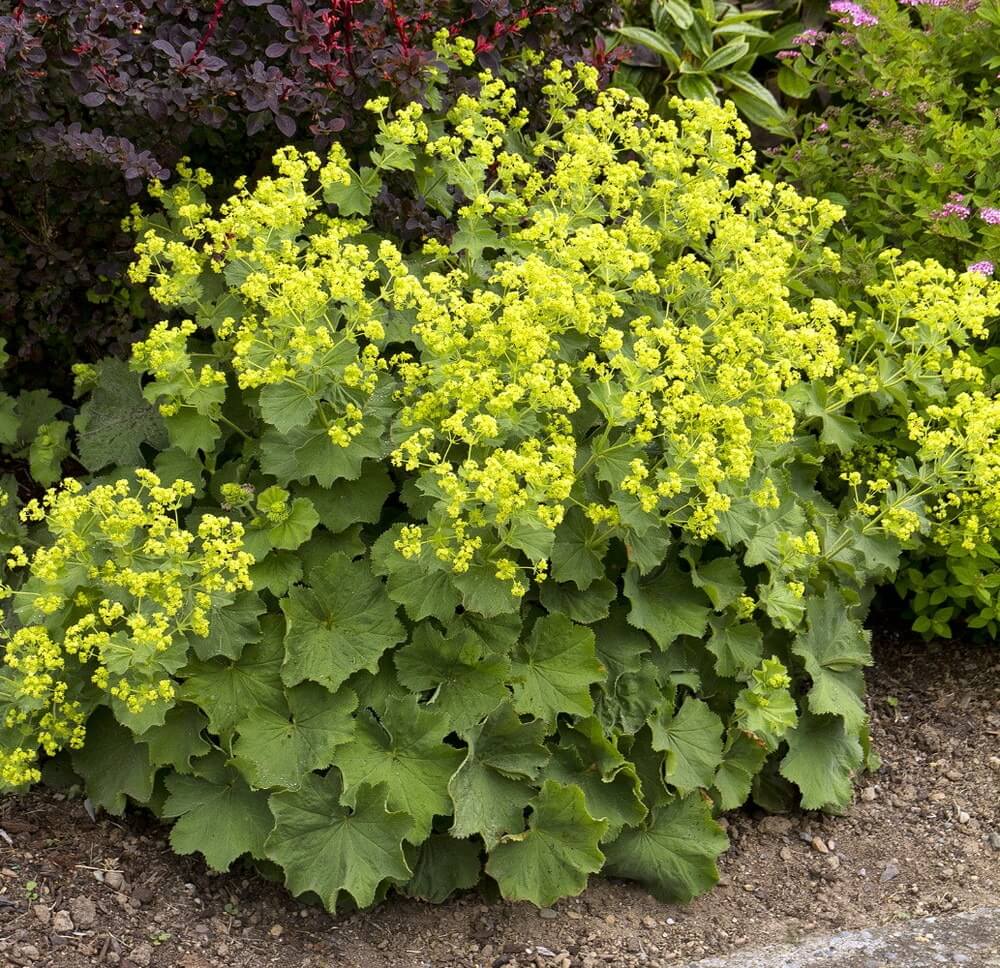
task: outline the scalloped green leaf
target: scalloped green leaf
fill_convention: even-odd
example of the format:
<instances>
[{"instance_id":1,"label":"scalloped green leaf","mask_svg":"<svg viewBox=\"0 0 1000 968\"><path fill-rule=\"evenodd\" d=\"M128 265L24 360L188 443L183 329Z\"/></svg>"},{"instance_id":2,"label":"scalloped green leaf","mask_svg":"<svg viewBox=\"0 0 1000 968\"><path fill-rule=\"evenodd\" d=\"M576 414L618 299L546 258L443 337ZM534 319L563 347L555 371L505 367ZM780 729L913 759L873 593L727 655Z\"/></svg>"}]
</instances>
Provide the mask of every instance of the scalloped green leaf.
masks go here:
<instances>
[{"instance_id":1,"label":"scalloped green leaf","mask_svg":"<svg viewBox=\"0 0 1000 968\"><path fill-rule=\"evenodd\" d=\"M515 708L519 713L534 716L550 724L562 713L588 717L594 711L590 686L604 680L605 670L596 657L594 634L591 630L572 623L567 617L557 614L543 617L536 622L528 638L516 647L512 656L511 674Z\"/></svg>"},{"instance_id":2,"label":"scalloped green leaf","mask_svg":"<svg viewBox=\"0 0 1000 968\"><path fill-rule=\"evenodd\" d=\"M427 707L443 712L457 732L472 726L498 707L510 694L506 684L510 671L510 663L506 658L493 654L483 655L480 645L468 632L447 638L426 622L414 629L410 644L393 653L398 677L403 686L415 693L433 692Z\"/></svg>"},{"instance_id":3,"label":"scalloped green leaf","mask_svg":"<svg viewBox=\"0 0 1000 968\"><path fill-rule=\"evenodd\" d=\"M386 650L404 639L405 631L395 615L397 606L386 600L384 583L372 575L369 564L364 561L353 561L344 553L334 553L321 571L310 574L311 587L294 586L280 603L287 625L282 680L290 687L308 679L317 682L334 692L353 674L363 669L376 673L379 659Z\"/></svg>"},{"instance_id":4,"label":"scalloped green leaf","mask_svg":"<svg viewBox=\"0 0 1000 968\"><path fill-rule=\"evenodd\" d=\"M452 837L461 838L480 835L489 849L504 835L523 831L525 808L538 790L534 782L549 759L549 753L544 745L545 727L538 719L523 723L509 703L503 705L481 724L462 733L462 739L468 744L465 759L449 780L448 789L453 805Z\"/></svg>"},{"instance_id":5,"label":"scalloped green leaf","mask_svg":"<svg viewBox=\"0 0 1000 968\"><path fill-rule=\"evenodd\" d=\"M665 752L667 756L666 780L682 794L701 788L712 787L716 770L722 761L722 741L723 725L718 716L703 701L688 696L674 715L666 703L657 716L650 719L654 750Z\"/></svg>"},{"instance_id":6,"label":"scalloped green leaf","mask_svg":"<svg viewBox=\"0 0 1000 968\"><path fill-rule=\"evenodd\" d=\"M236 764L252 786L258 789L273 788L296 789L307 773L331 766L337 747L352 740L354 733L353 713L358 703L357 696L346 687L333 694L317 684L306 682L286 692L287 707L283 710L261 707L251 708L249 716L235 725L238 737L233 749Z\"/></svg>"},{"instance_id":7,"label":"scalloped green leaf","mask_svg":"<svg viewBox=\"0 0 1000 968\"><path fill-rule=\"evenodd\" d=\"M780 763L780 775L797 785L801 794L801 804L804 809L821 809L842 807L851 800L854 776L864 765L864 751L857 735L847 729L841 716L817 715L804 711L800 715L798 726L786 736L788 751Z\"/></svg>"},{"instance_id":8,"label":"scalloped green leaf","mask_svg":"<svg viewBox=\"0 0 1000 968\"><path fill-rule=\"evenodd\" d=\"M807 695L809 709L816 714L831 714L843 717L848 731L858 731L868 717L863 704L864 686L863 668L873 663L870 647L870 635L849 613L841 595L831 589L824 596L810 599L806 608L806 628L797 635L792 644L792 652L801 658L812 681L812 686Z\"/></svg>"},{"instance_id":9,"label":"scalloped green leaf","mask_svg":"<svg viewBox=\"0 0 1000 968\"><path fill-rule=\"evenodd\" d=\"M200 852L213 870L227 871L234 860L246 853L263 860L265 841L274 824L265 793L252 791L239 772L225 766L220 753L198 763L195 775L187 776L176 774L167 777L166 786L169 794L163 808L163 817L177 818L170 834L171 845L175 852L184 855Z\"/></svg>"},{"instance_id":10,"label":"scalloped green leaf","mask_svg":"<svg viewBox=\"0 0 1000 968\"><path fill-rule=\"evenodd\" d=\"M285 625L279 616L268 616L262 623L262 641L248 645L237 659L214 658L208 661L192 661L184 671L178 697L196 704L208 715L211 731L222 736L229 733L238 721L245 717L248 710L260 707L281 710L285 704L281 670L284 654Z\"/></svg>"},{"instance_id":11,"label":"scalloped green leaf","mask_svg":"<svg viewBox=\"0 0 1000 968\"><path fill-rule=\"evenodd\" d=\"M111 710L101 705L91 716L86 725L87 736L84 748L72 752L73 769L85 780L88 797L95 807L104 809L114 815L122 815L129 797L140 803L145 803L152 797L155 771L150 761L148 745L136 739L130 730L116 722Z\"/></svg>"},{"instance_id":12,"label":"scalloped green leaf","mask_svg":"<svg viewBox=\"0 0 1000 968\"><path fill-rule=\"evenodd\" d=\"M588 812L583 793L578 787L547 780L531 804L532 810L527 831L506 836L491 852L485 871L496 880L504 899L529 901L540 908L549 906L560 898L579 895L586 888L589 875L600 871L605 859L599 845L607 830L607 821L593 819Z\"/></svg>"},{"instance_id":13,"label":"scalloped green leaf","mask_svg":"<svg viewBox=\"0 0 1000 968\"><path fill-rule=\"evenodd\" d=\"M266 843L266 856L284 869L286 886L295 895L311 892L317 895L330 912L336 911L341 894L347 893L360 908L373 903L383 881L407 882L412 875L403 851L403 840L412 825L412 817L387 809L385 788L363 785L356 790L350 807L341 803L342 785L340 775L333 769L325 777L308 774L299 790L272 794L268 802L276 824Z\"/></svg>"},{"instance_id":14,"label":"scalloped green leaf","mask_svg":"<svg viewBox=\"0 0 1000 968\"><path fill-rule=\"evenodd\" d=\"M416 845L428 836L434 816L451 814L451 802L448 792L448 782L463 760L462 752L443 741L452 728L445 716L420 707L414 697L388 705L379 718L367 710L358 714L354 741L335 750L334 762L344 776L345 802L352 802L356 792L363 785L384 784L387 791L389 808L406 812L412 819L406 838Z\"/></svg>"},{"instance_id":15,"label":"scalloped green leaf","mask_svg":"<svg viewBox=\"0 0 1000 968\"><path fill-rule=\"evenodd\" d=\"M667 567L651 580L641 581L637 568L630 566L625 573L625 593L631 605L629 623L649 633L661 650L665 650L680 634L700 638L707 628L711 607L705 594L693 586L689 577L672 567Z\"/></svg>"},{"instance_id":16,"label":"scalloped green leaf","mask_svg":"<svg viewBox=\"0 0 1000 968\"><path fill-rule=\"evenodd\" d=\"M711 802L699 794L695 793L654 809L644 827L624 830L617 840L605 847L607 858L606 873L638 881L660 900L673 903L689 901L718 882L717 857L729 847L729 841L722 829L712 818Z\"/></svg>"}]
</instances>

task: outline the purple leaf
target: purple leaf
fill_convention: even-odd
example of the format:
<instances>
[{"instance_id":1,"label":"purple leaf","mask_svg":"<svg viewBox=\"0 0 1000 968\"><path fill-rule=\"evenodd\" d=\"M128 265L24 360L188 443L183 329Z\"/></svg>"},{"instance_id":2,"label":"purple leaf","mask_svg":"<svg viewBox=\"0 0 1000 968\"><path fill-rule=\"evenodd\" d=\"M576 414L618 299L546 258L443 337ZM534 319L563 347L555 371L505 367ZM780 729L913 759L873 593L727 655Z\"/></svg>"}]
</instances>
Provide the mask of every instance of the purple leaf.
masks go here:
<instances>
[{"instance_id":1,"label":"purple leaf","mask_svg":"<svg viewBox=\"0 0 1000 968\"><path fill-rule=\"evenodd\" d=\"M279 113L274 116L274 123L281 133L287 137L292 137L296 129L296 124L294 119L285 114Z\"/></svg>"}]
</instances>

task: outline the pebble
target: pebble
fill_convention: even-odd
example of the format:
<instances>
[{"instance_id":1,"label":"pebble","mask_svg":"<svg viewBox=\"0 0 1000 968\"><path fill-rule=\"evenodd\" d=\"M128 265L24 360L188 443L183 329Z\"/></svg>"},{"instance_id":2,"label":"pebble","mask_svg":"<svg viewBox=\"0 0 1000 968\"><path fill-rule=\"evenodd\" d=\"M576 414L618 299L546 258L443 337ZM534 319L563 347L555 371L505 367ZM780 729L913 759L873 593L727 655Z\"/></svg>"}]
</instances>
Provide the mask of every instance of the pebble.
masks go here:
<instances>
[{"instance_id":1,"label":"pebble","mask_svg":"<svg viewBox=\"0 0 1000 968\"><path fill-rule=\"evenodd\" d=\"M958 823L963 825L968 823L971 818L969 813L963 810L960 810L957 815Z\"/></svg>"},{"instance_id":2,"label":"pebble","mask_svg":"<svg viewBox=\"0 0 1000 968\"><path fill-rule=\"evenodd\" d=\"M888 863L880 876L880 882L886 883L893 880L899 873L899 867L894 863Z\"/></svg>"},{"instance_id":3,"label":"pebble","mask_svg":"<svg viewBox=\"0 0 1000 968\"><path fill-rule=\"evenodd\" d=\"M283 935L284 931L283 925L276 924L271 927L269 932L272 938L279 938Z\"/></svg>"},{"instance_id":4,"label":"pebble","mask_svg":"<svg viewBox=\"0 0 1000 968\"><path fill-rule=\"evenodd\" d=\"M65 910L60 910L54 916L52 920L52 930L58 933L65 934L74 931L75 926L69 912Z\"/></svg>"},{"instance_id":5,"label":"pebble","mask_svg":"<svg viewBox=\"0 0 1000 968\"><path fill-rule=\"evenodd\" d=\"M77 928L84 930L93 927L96 921L96 907L94 903L90 898L83 896L79 896L71 899L69 903L69 908L70 914Z\"/></svg>"},{"instance_id":6,"label":"pebble","mask_svg":"<svg viewBox=\"0 0 1000 968\"><path fill-rule=\"evenodd\" d=\"M32 912L37 920L43 925L47 925L50 921L51 913L49 907L44 904L34 904L32 907Z\"/></svg>"},{"instance_id":7,"label":"pebble","mask_svg":"<svg viewBox=\"0 0 1000 968\"><path fill-rule=\"evenodd\" d=\"M991 832L989 836L989 840L992 847L1000 851L1000 832Z\"/></svg>"},{"instance_id":8,"label":"pebble","mask_svg":"<svg viewBox=\"0 0 1000 968\"><path fill-rule=\"evenodd\" d=\"M829 854L829 848L823 839L818 836L814 836L811 841L811 846L818 852L822 854Z\"/></svg>"},{"instance_id":9,"label":"pebble","mask_svg":"<svg viewBox=\"0 0 1000 968\"><path fill-rule=\"evenodd\" d=\"M111 889L117 891L121 889L124 883L124 875L119 871L108 871L104 873L104 883L108 885Z\"/></svg>"},{"instance_id":10,"label":"pebble","mask_svg":"<svg viewBox=\"0 0 1000 968\"><path fill-rule=\"evenodd\" d=\"M129 955L129 959L139 968L147 968L151 963L153 956L153 947L147 942L143 942L132 949Z\"/></svg>"},{"instance_id":11,"label":"pebble","mask_svg":"<svg viewBox=\"0 0 1000 968\"><path fill-rule=\"evenodd\" d=\"M779 852L780 857L783 861L788 862L792 860L793 856L791 849L787 846L783 846Z\"/></svg>"},{"instance_id":12,"label":"pebble","mask_svg":"<svg viewBox=\"0 0 1000 968\"><path fill-rule=\"evenodd\" d=\"M539 916L544 919L550 920L559 917L556 911L550 908L544 908L539 911Z\"/></svg>"},{"instance_id":13,"label":"pebble","mask_svg":"<svg viewBox=\"0 0 1000 968\"><path fill-rule=\"evenodd\" d=\"M866 786L861 793L861 800L868 802L873 802L877 797L877 792L873 786Z\"/></svg>"},{"instance_id":14,"label":"pebble","mask_svg":"<svg viewBox=\"0 0 1000 968\"><path fill-rule=\"evenodd\" d=\"M656 919L648 915L643 917L643 924L648 928L655 929L658 925Z\"/></svg>"},{"instance_id":15,"label":"pebble","mask_svg":"<svg viewBox=\"0 0 1000 968\"><path fill-rule=\"evenodd\" d=\"M19 953L22 958L33 961L38 959L42 956L39 950L35 945L27 944L21 946Z\"/></svg>"}]
</instances>

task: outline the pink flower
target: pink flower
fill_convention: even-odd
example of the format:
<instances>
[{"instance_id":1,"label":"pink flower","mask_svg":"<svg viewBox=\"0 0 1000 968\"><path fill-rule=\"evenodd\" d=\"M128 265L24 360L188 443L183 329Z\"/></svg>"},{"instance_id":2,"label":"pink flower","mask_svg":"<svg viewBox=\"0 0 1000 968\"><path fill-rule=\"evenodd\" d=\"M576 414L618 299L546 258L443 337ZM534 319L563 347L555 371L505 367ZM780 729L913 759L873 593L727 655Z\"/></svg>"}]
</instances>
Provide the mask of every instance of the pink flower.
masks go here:
<instances>
[{"instance_id":1,"label":"pink flower","mask_svg":"<svg viewBox=\"0 0 1000 968\"><path fill-rule=\"evenodd\" d=\"M878 18L851 0L833 0L829 8L831 12L841 14L855 27L876 26L879 22Z\"/></svg>"},{"instance_id":2,"label":"pink flower","mask_svg":"<svg viewBox=\"0 0 1000 968\"><path fill-rule=\"evenodd\" d=\"M970 215L970 211L969 207L959 204L953 203L946 203L937 211L931 214L932 219L939 220L951 217L955 217L963 221L968 219Z\"/></svg>"},{"instance_id":3,"label":"pink flower","mask_svg":"<svg viewBox=\"0 0 1000 968\"><path fill-rule=\"evenodd\" d=\"M792 39L792 44L797 45L813 45L823 41L828 36L827 32L815 29L807 29Z\"/></svg>"},{"instance_id":4,"label":"pink flower","mask_svg":"<svg viewBox=\"0 0 1000 968\"><path fill-rule=\"evenodd\" d=\"M801 57L801 53L796 50L783 50L776 53L776 58L780 60L793 60Z\"/></svg>"},{"instance_id":5,"label":"pink flower","mask_svg":"<svg viewBox=\"0 0 1000 968\"><path fill-rule=\"evenodd\" d=\"M990 207L985 207L979 210L979 218L988 224L993 225L1000 224L1000 208Z\"/></svg>"},{"instance_id":6,"label":"pink flower","mask_svg":"<svg viewBox=\"0 0 1000 968\"><path fill-rule=\"evenodd\" d=\"M967 271L974 272L990 277L994 274L994 266L992 262L985 260L970 265L967 267Z\"/></svg>"}]
</instances>

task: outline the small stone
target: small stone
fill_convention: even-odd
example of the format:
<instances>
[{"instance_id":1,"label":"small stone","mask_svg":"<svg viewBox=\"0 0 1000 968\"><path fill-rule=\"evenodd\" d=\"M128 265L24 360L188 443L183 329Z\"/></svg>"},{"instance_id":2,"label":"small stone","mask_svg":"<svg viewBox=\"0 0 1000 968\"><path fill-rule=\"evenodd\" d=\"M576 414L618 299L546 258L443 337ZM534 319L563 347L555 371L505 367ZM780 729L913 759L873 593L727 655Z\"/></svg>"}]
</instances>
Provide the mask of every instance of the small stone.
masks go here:
<instances>
[{"instance_id":1,"label":"small stone","mask_svg":"<svg viewBox=\"0 0 1000 968\"><path fill-rule=\"evenodd\" d=\"M746 892L751 893L755 890L755 885L748 883L744 883L743 888Z\"/></svg>"},{"instance_id":2,"label":"small stone","mask_svg":"<svg viewBox=\"0 0 1000 968\"><path fill-rule=\"evenodd\" d=\"M762 819L759 824L760 830L771 835L784 835L790 833L792 826L792 822L789 818L778 815L770 815Z\"/></svg>"},{"instance_id":3,"label":"small stone","mask_svg":"<svg viewBox=\"0 0 1000 968\"><path fill-rule=\"evenodd\" d=\"M270 929L269 934L274 938L279 938L284 934L284 929L282 925L278 924L274 924Z\"/></svg>"},{"instance_id":4,"label":"small stone","mask_svg":"<svg viewBox=\"0 0 1000 968\"><path fill-rule=\"evenodd\" d=\"M991 756L988 761L990 768L996 771L1000 771L1000 756Z\"/></svg>"},{"instance_id":5,"label":"small stone","mask_svg":"<svg viewBox=\"0 0 1000 968\"><path fill-rule=\"evenodd\" d=\"M791 849L787 846L783 846L779 851L779 855L783 861L788 862L792 860L793 856Z\"/></svg>"},{"instance_id":6,"label":"small stone","mask_svg":"<svg viewBox=\"0 0 1000 968\"><path fill-rule=\"evenodd\" d=\"M830 868L836 870L840 868L841 862L839 855L834 854L830 854L827 858L827 862Z\"/></svg>"},{"instance_id":7,"label":"small stone","mask_svg":"<svg viewBox=\"0 0 1000 968\"><path fill-rule=\"evenodd\" d=\"M861 793L861 799L866 802L872 802L876 800L877 796L877 792L873 786L866 786Z\"/></svg>"},{"instance_id":8,"label":"small stone","mask_svg":"<svg viewBox=\"0 0 1000 968\"><path fill-rule=\"evenodd\" d=\"M556 911L550 908L544 908L539 911L539 915L541 918L549 920L555 919L559 916Z\"/></svg>"},{"instance_id":9,"label":"small stone","mask_svg":"<svg viewBox=\"0 0 1000 968\"><path fill-rule=\"evenodd\" d=\"M60 910L54 916L52 920L52 930L58 933L65 934L74 931L75 927L74 923L68 911L64 910Z\"/></svg>"},{"instance_id":10,"label":"small stone","mask_svg":"<svg viewBox=\"0 0 1000 968\"><path fill-rule=\"evenodd\" d=\"M884 883L892 881L899 873L899 867L894 863L890 863L886 865L880 877L880 881Z\"/></svg>"},{"instance_id":11,"label":"small stone","mask_svg":"<svg viewBox=\"0 0 1000 968\"><path fill-rule=\"evenodd\" d=\"M822 854L829 854L829 848L823 839L818 836L814 836L811 841L811 845L813 849Z\"/></svg>"},{"instance_id":12,"label":"small stone","mask_svg":"<svg viewBox=\"0 0 1000 968\"><path fill-rule=\"evenodd\" d=\"M34 904L32 907L32 912L37 920L43 925L47 925L50 921L51 913L49 907L43 904Z\"/></svg>"},{"instance_id":13,"label":"small stone","mask_svg":"<svg viewBox=\"0 0 1000 968\"><path fill-rule=\"evenodd\" d=\"M77 928L83 930L93 927L96 921L96 906L90 898L83 896L71 898L69 904L70 914Z\"/></svg>"},{"instance_id":14,"label":"small stone","mask_svg":"<svg viewBox=\"0 0 1000 968\"><path fill-rule=\"evenodd\" d=\"M103 881L113 890L120 891L124 883L124 875L119 871L105 871Z\"/></svg>"},{"instance_id":15,"label":"small stone","mask_svg":"<svg viewBox=\"0 0 1000 968\"><path fill-rule=\"evenodd\" d=\"M963 810L959 810L957 815L957 819L959 824L964 825L968 823L971 818L969 813Z\"/></svg>"},{"instance_id":16,"label":"small stone","mask_svg":"<svg viewBox=\"0 0 1000 968\"><path fill-rule=\"evenodd\" d=\"M990 832L989 841L992 847L1000 851L1000 832Z\"/></svg>"},{"instance_id":17,"label":"small stone","mask_svg":"<svg viewBox=\"0 0 1000 968\"><path fill-rule=\"evenodd\" d=\"M572 920L582 920L582 915L578 912L570 909L567 913L567 917Z\"/></svg>"},{"instance_id":18,"label":"small stone","mask_svg":"<svg viewBox=\"0 0 1000 968\"><path fill-rule=\"evenodd\" d=\"M153 956L153 947L147 942L143 942L132 949L129 955L130 960L139 968L147 968L151 963Z\"/></svg>"},{"instance_id":19,"label":"small stone","mask_svg":"<svg viewBox=\"0 0 1000 968\"><path fill-rule=\"evenodd\" d=\"M656 919L648 915L643 917L643 923L647 928L654 929L658 926Z\"/></svg>"},{"instance_id":20,"label":"small stone","mask_svg":"<svg viewBox=\"0 0 1000 968\"><path fill-rule=\"evenodd\" d=\"M153 891L149 887L143 886L135 887L132 893L132 899L141 905L150 903L153 899L155 895Z\"/></svg>"},{"instance_id":21,"label":"small stone","mask_svg":"<svg viewBox=\"0 0 1000 968\"><path fill-rule=\"evenodd\" d=\"M34 961L39 959L41 955L40 950L34 945L29 944L20 946L20 956L25 959Z\"/></svg>"}]
</instances>

